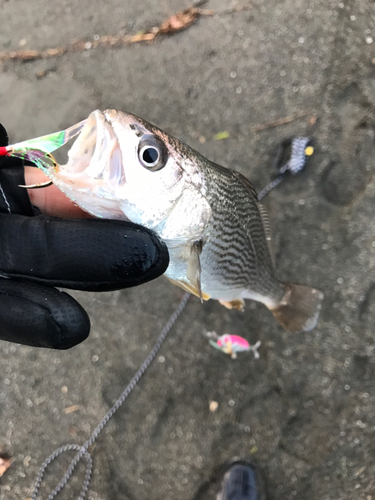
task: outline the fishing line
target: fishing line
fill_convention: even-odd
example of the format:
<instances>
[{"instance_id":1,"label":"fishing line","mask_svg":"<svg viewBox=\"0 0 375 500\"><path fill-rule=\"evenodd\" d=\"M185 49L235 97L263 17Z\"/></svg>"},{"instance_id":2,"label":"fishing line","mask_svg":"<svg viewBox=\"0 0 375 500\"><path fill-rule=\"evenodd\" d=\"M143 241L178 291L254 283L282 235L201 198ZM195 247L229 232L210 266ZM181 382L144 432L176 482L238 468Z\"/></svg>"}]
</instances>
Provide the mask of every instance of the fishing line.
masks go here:
<instances>
[{"instance_id":1,"label":"fishing line","mask_svg":"<svg viewBox=\"0 0 375 500\"><path fill-rule=\"evenodd\" d=\"M78 500L83 500L88 490L91 478L92 468L92 459L88 448L94 443L105 426L115 413L121 406L127 398L153 361L163 344L167 336L177 319L184 309L191 294L187 292L184 295L179 304L166 323L153 347L128 385L114 404L106 414L83 446L72 444L65 445L57 449L45 460L40 468L31 498L32 500L36 500L39 494L41 483L47 468L51 463L54 460L63 453L69 451L76 451L78 452L71 462L65 474L59 483L46 499L51 500L65 487L72 475L75 468L83 457L87 462L85 476Z\"/></svg>"},{"instance_id":2,"label":"fishing line","mask_svg":"<svg viewBox=\"0 0 375 500\"><path fill-rule=\"evenodd\" d=\"M42 464L39 470L32 494L31 500L37 500L44 475L49 465L63 453L73 451L77 452L64 475L59 483L48 496L46 500L52 500L68 483L77 465L83 459L87 460L86 470L81 490L77 500L84 500L90 484L92 472L92 458L88 449L96 440L103 429L114 414L122 405L156 357L167 336L177 319L184 309L191 294L186 292L179 304L162 329L156 342L136 373L120 396L100 422L89 438L82 446L75 444L67 444L55 450ZM298 137L293 139L286 139L281 145L276 159L279 176L268 184L258 195L259 202L284 179L286 173L289 172L296 176L304 167L308 156L312 155L314 150L310 145L310 139L305 137ZM290 159L280 167L279 164L283 157L287 147L291 147ZM54 135L55 143L66 141L69 134L64 135L60 132ZM0 156L9 153L9 148L0 148ZM68 131L74 135L81 129L76 126ZM81 122L78 126L83 127ZM49 139L50 135L45 137ZM51 149L47 141L45 141Z\"/></svg>"}]
</instances>

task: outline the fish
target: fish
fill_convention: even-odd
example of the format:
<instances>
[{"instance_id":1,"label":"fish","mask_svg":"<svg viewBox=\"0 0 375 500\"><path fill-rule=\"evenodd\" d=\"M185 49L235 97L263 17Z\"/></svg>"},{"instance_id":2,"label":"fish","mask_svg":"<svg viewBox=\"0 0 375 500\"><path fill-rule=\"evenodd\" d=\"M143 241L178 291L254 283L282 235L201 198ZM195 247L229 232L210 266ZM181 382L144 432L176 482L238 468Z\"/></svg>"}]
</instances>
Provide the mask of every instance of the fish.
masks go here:
<instances>
[{"instance_id":1,"label":"fish","mask_svg":"<svg viewBox=\"0 0 375 500\"><path fill-rule=\"evenodd\" d=\"M231 356L232 360L237 358L237 353L240 352L253 351L255 359L259 359L258 347L259 348L262 342L258 341L253 345L250 345L248 341L244 338L240 336L236 335L226 334L219 336L214 332L208 332L207 336L212 336L215 340L210 339L209 342L212 346Z\"/></svg>"},{"instance_id":2,"label":"fish","mask_svg":"<svg viewBox=\"0 0 375 500\"><path fill-rule=\"evenodd\" d=\"M265 207L259 203L256 191L250 181L239 172L220 166L157 127L134 115L116 110L94 110L87 119L63 132L52 134L51 138L64 137L74 141L68 152L66 163L57 163L52 154L56 144L46 147L46 137L43 138L46 156L38 154L36 140L28 150L26 142L20 155L35 162L60 190L84 210L96 217L131 221L154 230L166 244L170 255L170 263L165 275L170 281L203 300L215 299L228 308L243 310L245 298L263 303L283 327L290 332L310 331L316 326L324 294L312 287L280 281L276 276L271 247L270 223ZM17 148L8 147L17 156Z\"/></svg>"}]
</instances>

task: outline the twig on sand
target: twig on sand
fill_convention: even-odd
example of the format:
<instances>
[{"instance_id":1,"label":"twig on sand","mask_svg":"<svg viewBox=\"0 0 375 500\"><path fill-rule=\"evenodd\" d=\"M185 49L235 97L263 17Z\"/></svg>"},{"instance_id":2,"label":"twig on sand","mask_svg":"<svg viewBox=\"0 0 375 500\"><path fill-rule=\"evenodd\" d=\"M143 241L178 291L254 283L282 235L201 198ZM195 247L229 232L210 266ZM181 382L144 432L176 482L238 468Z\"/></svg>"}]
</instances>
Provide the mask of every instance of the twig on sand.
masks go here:
<instances>
[{"instance_id":1,"label":"twig on sand","mask_svg":"<svg viewBox=\"0 0 375 500\"><path fill-rule=\"evenodd\" d=\"M205 16L224 15L251 9L251 4L238 5L221 11L216 12L212 10L203 9L198 5L203 5L206 1L202 1L194 6L174 14L169 17L158 26L154 27L147 31L140 32L134 35L110 35L96 36L91 40L75 39L69 45L41 50L25 50L2 52L0 50L0 63L6 61L19 61L24 62L61 56L68 53L81 52L99 47L106 48L119 48L129 44L143 42L151 42L157 37L161 35L172 35L189 27L195 23L200 17Z\"/></svg>"},{"instance_id":2,"label":"twig on sand","mask_svg":"<svg viewBox=\"0 0 375 500\"><path fill-rule=\"evenodd\" d=\"M106 35L94 37L94 40L88 41L78 39L67 45L43 50L39 51L35 50L24 50L4 52L0 52L0 62L12 60L23 61L23 62L60 56L72 52L81 52L99 47L108 48L117 48L129 44L139 42L150 42L160 35L170 35L185 29L192 25L202 16L213 16L215 11L203 9L198 7L190 7L182 11L176 13L169 17L158 26L152 28L146 32L141 32L134 35Z\"/></svg>"},{"instance_id":3,"label":"twig on sand","mask_svg":"<svg viewBox=\"0 0 375 500\"><path fill-rule=\"evenodd\" d=\"M231 14L236 12L240 12L247 11L253 8L251 3L246 3L248 4L243 4L232 6L234 7L229 8L219 11L215 12L215 15L224 15Z\"/></svg>"},{"instance_id":4,"label":"twig on sand","mask_svg":"<svg viewBox=\"0 0 375 500\"><path fill-rule=\"evenodd\" d=\"M253 133L262 131L282 125L289 123L312 113L311 109L310 111L303 111L295 114L275 120L275 121L262 124L255 125L251 127L251 132L254 132Z\"/></svg>"}]
</instances>

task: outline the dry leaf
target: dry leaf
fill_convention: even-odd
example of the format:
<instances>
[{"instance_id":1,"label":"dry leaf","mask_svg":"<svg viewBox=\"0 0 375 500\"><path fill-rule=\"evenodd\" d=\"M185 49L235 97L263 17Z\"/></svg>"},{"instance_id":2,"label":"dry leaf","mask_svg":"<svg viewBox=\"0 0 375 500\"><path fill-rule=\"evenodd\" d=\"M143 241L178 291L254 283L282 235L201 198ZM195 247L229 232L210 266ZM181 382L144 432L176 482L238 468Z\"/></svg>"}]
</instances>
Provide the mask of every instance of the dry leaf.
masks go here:
<instances>
[{"instance_id":1,"label":"dry leaf","mask_svg":"<svg viewBox=\"0 0 375 500\"><path fill-rule=\"evenodd\" d=\"M70 435L73 436L77 436L77 428L73 426L70 426L68 430Z\"/></svg>"},{"instance_id":2,"label":"dry leaf","mask_svg":"<svg viewBox=\"0 0 375 500\"><path fill-rule=\"evenodd\" d=\"M83 408L82 407L81 405L73 405L64 409L63 410L64 413L67 414L77 411Z\"/></svg>"},{"instance_id":3,"label":"dry leaf","mask_svg":"<svg viewBox=\"0 0 375 500\"><path fill-rule=\"evenodd\" d=\"M220 132L215 135L214 136L214 140L221 140L229 138L230 135L229 132L225 131L221 132Z\"/></svg>"},{"instance_id":4,"label":"dry leaf","mask_svg":"<svg viewBox=\"0 0 375 500\"><path fill-rule=\"evenodd\" d=\"M147 41L151 41L155 38L156 34L157 33L140 33L130 37L129 40L130 43L140 42Z\"/></svg>"},{"instance_id":5,"label":"dry leaf","mask_svg":"<svg viewBox=\"0 0 375 500\"><path fill-rule=\"evenodd\" d=\"M218 402L214 401L210 401L209 404L209 408L211 412L215 412L218 408L219 405Z\"/></svg>"},{"instance_id":6,"label":"dry leaf","mask_svg":"<svg viewBox=\"0 0 375 500\"><path fill-rule=\"evenodd\" d=\"M162 23L159 28L159 33L162 34L173 33L184 29L188 27L192 24L202 15L213 15L213 11L208 11L204 10L195 7L191 7L184 10L173 15Z\"/></svg>"},{"instance_id":7,"label":"dry leaf","mask_svg":"<svg viewBox=\"0 0 375 500\"><path fill-rule=\"evenodd\" d=\"M7 458L0 458L0 477L4 474L11 465L13 461Z\"/></svg>"},{"instance_id":8,"label":"dry leaf","mask_svg":"<svg viewBox=\"0 0 375 500\"><path fill-rule=\"evenodd\" d=\"M251 132L254 132L253 133L262 131L292 122L307 115L311 112L309 111L302 111L302 112L282 118L276 120L272 122L270 122L263 124L255 125L251 127Z\"/></svg>"}]
</instances>

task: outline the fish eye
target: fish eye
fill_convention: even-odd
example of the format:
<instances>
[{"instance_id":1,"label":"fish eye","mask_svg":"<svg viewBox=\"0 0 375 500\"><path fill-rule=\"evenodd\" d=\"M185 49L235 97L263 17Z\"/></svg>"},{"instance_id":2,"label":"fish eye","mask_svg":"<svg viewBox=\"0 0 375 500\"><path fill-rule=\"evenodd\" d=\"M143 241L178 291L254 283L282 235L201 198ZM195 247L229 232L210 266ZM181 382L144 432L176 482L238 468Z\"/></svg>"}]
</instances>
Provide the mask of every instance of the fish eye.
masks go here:
<instances>
[{"instance_id":1,"label":"fish eye","mask_svg":"<svg viewBox=\"0 0 375 500\"><path fill-rule=\"evenodd\" d=\"M167 150L165 146L160 139L153 135L146 134L148 135L143 135L138 147L138 157L140 162L142 166L152 171L157 171L163 168L167 162L168 156Z\"/></svg>"}]
</instances>

